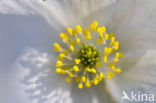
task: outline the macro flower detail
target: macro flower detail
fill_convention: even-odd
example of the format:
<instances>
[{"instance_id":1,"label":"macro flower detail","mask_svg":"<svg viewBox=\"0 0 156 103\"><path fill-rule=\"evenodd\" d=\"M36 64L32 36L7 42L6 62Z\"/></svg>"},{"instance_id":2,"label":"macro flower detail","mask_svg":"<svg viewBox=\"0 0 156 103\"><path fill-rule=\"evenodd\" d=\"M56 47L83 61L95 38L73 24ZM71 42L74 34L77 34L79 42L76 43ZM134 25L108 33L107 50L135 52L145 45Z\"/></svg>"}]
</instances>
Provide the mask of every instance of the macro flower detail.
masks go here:
<instances>
[{"instance_id":1,"label":"macro flower detail","mask_svg":"<svg viewBox=\"0 0 156 103\"><path fill-rule=\"evenodd\" d=\"M105 79L109 79L113 77L115 73L120 73L121 69L115 65L118 61L123 55L123 53L119 51L119 43L115 38L114 33L107 33L106 31L106 27L102 26L102 27L98 26L98 23L99 22L95 21L89 25L89 28L82 29L80 25L76 25L75 29L69 28L67 28L65 33L60 33L59 35L62 41L63 45L61 45L55 42L53 45L54 45L54 51L59 53L57 58L56 67L56 73L60 74L65 75L65 81L67 82L71 82L69 81L73 80L78 84L78 88L81 89L85 86L86 87L90 87L93 83L93 85L97 85L101 80Z\"/></svg>"}]
</instances>

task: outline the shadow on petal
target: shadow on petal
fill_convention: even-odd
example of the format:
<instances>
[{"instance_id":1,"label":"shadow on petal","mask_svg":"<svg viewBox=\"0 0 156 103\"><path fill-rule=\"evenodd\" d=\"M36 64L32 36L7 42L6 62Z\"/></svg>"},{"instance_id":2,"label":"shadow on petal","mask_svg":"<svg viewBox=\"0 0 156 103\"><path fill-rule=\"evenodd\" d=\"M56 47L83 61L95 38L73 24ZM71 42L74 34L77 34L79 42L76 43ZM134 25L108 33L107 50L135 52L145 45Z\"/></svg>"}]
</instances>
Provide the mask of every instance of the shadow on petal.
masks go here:
<instances>
[{"instance_id":1,"label":"shadow on petal","mask_svg":"<svg viewBox=\"0 0 156 103\"><path fill-rule=\"evenodd\" d=\"M24 92L28 94L29 99L32 101L37 101L37 103L55 103L57 102L62 103L60 102L67 103L71 103L72 101L70 94L70 90L69 92L70 86L68 85L66 85L62 77L59 77L55 72L55 60L46 53L42 53L37 51L38 50L30 49L19 59L17 66L18 64L18 66L22 72L18 75L23 74L19 77L22 77L20 81L22 86L23 86ZM50 57L51 59L51 60L49 59Z\"/></svg>"},{"instance_id":2,"label":"shadow on petal","mask_svg":"<svg viewBox=\"0 0 156 103\"><path fill-rule=\"evenodd\" d=\"M110 96L109 90L108 92L105 84L105 81L102 81L102 82L97 85L98 86L91 85L93 86L89 88L85 88L81 90L78 89L76 84L73 84L71 92L71 96L73 100L74 103L116 103L113 97L112 96L111 94Z\"/></svg>"},{"instance_id":3,"label":"shadow on petal","mask_svg":"<svg viewBox=\"0 0 156 103\"><path fill-rule=\"evenodd\" d=\"M13 82L13 86L15 81L16 82L20 82L16 84L20 84L23 88L19 87L8 88L8 91L7 89L2 87L2 89L5 89L7 96L8 100L5 101L18 100L16 101L17 103L20 97L19 95L21 95L19 91L23 90L28 96L30 100L31 101L41 103L52 103L57 101L62 102L60 101L65 101L65 103L69 103L72 101L70 97L70 93L69 90L70 86L65 84L64 80L55 73L55 68L54 70L55 64L55 58L52 48L52 43L58 38L56 31L54 31L51 27L48 22L47 22L41 17L37 15L0 15L0 26L1 24L0 33L1 38L0 43L1 48L0 55L0 61L2 65L4 76L5 74L4 81L8 82L3 86L10 84L10 81L14 81ZM11 72L13 68L9 66L11 66L15 64L16 66L14 69L14 74ZM8 76L9 73L18 77L18 80L16 77ZM11 93L12 89L13 89L18 92ZM11 80L7 81L5 80ZM10 79L5 79L8 78ZM21 97L24 98L26 97Z\"/></svg>"}]
</instances>

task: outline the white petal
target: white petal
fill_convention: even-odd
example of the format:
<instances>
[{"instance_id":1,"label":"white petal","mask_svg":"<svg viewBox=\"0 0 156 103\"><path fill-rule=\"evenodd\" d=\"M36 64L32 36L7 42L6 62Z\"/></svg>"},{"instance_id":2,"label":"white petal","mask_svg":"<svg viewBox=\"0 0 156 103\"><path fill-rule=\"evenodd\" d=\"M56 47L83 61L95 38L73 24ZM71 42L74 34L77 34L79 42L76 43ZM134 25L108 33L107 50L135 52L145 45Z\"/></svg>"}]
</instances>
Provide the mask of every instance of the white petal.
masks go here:
<instances>
[{"instance_id":1,"label":"white petal","mask_svg":"<svg viewBox=\"0 0 156 103\"><path fill-rule=\"evenodd\" d=\"M61 0L63 1L55 0L51 0L53 1L48 0L44 2L41 0L16 0L12 1L8 0L3 0L1 1L0 2L0 13L6 14L10 13L17 14L32 14L39 15L43 17L56 29L64 29L69 26L74 26L77 24L84 24L86 21L85 17L97 11L102 8L111 4L114 3L115 0L96 0L98 1L90 0L84 0L86 1L78 0Z\"/></svg>"},{"instance_id":2,"label":"white petal","mask_svg":"<svg viewBox=\"0 0 156 103\"><path fill-rule=\"evenodd\" d=\"M24 89L23 90L28 97L29 97L31 102L37 101L36 102L38 103L42 101L44 103L53 103L57 102L61 103L62 102L67 103L71 103L72 101L70 89L71 86L68 84L64 82L64 77L62 76L57 75L55 72L55 60L56 56L52 56L51 54L47 54L46 52L40 52L34 49L28 48L22 57L17 60L15 68L17 68L18 72L17 71L18 78L20 81L18 84L20 85L20 89Z\"/></svg>"},{"instance_id":3,"label":"white petal","mask_svg":"<svg viewBox=\"0 0 156 103\"><path fill-rule=\"evenodd\" d=\"M155 49L154 43L155 44L156 44L155 40L156 28L156 14L154 13L156 10L156 1L154 0L147 1L141 0L134 1L132 0L128 0L124 1L122 0L118 0L116 6L116 10L113 16L112 21L112 23L111 21L108 28L111 29L109 30L115 32L117 38L120 42L120 49L125 52L142 49Z\"/></svg>"},{"instance_id":4,"label":"white petal","mask_svg":"<svg viewBox=\"0 0 156 103\"><path fill-rule=\"evenodd\" d=\"M136 93L141 92L143 94L151 94L156 95L156 87L155 89L156 83L155 84L156 79L155 77L156 73L156 69L155 71L156 63L156 50L149 50L140 58L141 59L135 62L137 63L129 68L131 69L126 69L125 72L123 67L123 69L124 73L120 74L118 77L113 80L113 82L109 81L108 80L107 86L111 92L116 98L120 103L122 101L120 100L122 96L122 91L126 91L130 96L130 94L133 90Z\"/></svg>"},{"instance_id":5,"label":"white petal","mask_svg":"<svg viewBox=\"0 0 156 103\"><path fill-rule=\"evenodd\" d=\"M79 90L76 85L73 85L71 92L71 96L73 100L73 103L116 103L115 100L107 89L106 86L105 82L102 82L100 83L96 86L92 85L92 87L88 88L84 88L83 90Z\"/></svg>"},{"instance_id":6,"label":"white petal","mask_svg":"<svg viewBox=\"0 0 156 103\"><path fill-rule=\"evenodd\" d=\"M54 53L53 51L52 44L58 37L55 36L56 32L41 16L37 15L24 15L4 14L6 15L0 14L0 48L1 46L0 55L0 66L1 84L0 88L1 92L0 101L2 103L18 102L27 103L41 101L39 102L46 101L51 101L51 97L52 97L56 98L53 100L58 100L58 96L60 100L64 99L69 103L70 100L71 102L69 88L70 90L70 85L64 82L64 78L58 77L55 72L54 64L55 62L53 58L56 58ZM29 53L30 56L26 56L27 59L19 58L24 55L28 53ZM27 48L33 48L27 51ZM28 72L28 74L24 74Z\"/></svg>"}]
</instances>

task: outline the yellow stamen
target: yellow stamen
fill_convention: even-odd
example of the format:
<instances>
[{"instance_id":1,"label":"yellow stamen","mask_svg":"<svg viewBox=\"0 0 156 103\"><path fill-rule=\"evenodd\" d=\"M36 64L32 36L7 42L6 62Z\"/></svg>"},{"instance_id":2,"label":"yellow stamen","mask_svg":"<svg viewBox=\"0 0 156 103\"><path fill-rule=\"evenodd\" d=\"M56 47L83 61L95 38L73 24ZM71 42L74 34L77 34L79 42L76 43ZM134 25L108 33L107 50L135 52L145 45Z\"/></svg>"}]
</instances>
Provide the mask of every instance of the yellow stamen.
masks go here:
<instances>
[{"instance_id":1,"label":"yellow stamen","mask_svg":"<svg viewBox=\"0 0 156 103\"><path fill-rule=\"evenodd\" d=\"M81 27L82 26L78 25L74 28L76 28L76 31L80 33L81 31Z\"/></svg>"},{"instance_id":2,"label":"yellow stamen","mask_svg":"<svg viewBox=\"0 0 156 103\"><path fill-rule=\"evenodd\" d=\"M118 58L114 58L113 61L114 62L118 62Z\"/></svg>"},{"instance_id":3,"label":"yellow stamen","mask_svg":"<svg viewBox=\"0 0 156 103\"><path fill-rule=\"evenodd\" d=\"M101 28L97 28L97 32L100 36L101 34L102 36L103 32Z\"/></svg>"},{"instance_id":4,"label":"yellow stamen","mask_svg":"<svg viewBox=\"0 0 156 103\"><path fill-rule=\"evenodd\" d=\"M120 73L121 71L121 69L120 68L116 68L115 71L115 73Z\"/></svg>"},{"instance_id":5,"label":"yellow stamen","mask_svg":"<svg viewBox=\"0 0 156 103\"><path fill-rule=\"evenodd\" d=\"M96 42L98 44L102 44L102 40L101 39L97 39Z\"/></svg>"},{"instance_id":6,"label":"yellow stamen","mask_svg":"<svg viewBox=\"0 0 156 103\"><path fill-rule=\"evenodd\" d=\"M58 58L59 60L63 60L65 55L66 54L60 53L62 54L59 54Z\"/></svg>"},{"instance_id":7,"label":"yellow stamen","mask_svg":"<svg viewBox=\"0 0 156 103\"><path fill-rule=\"evenodd\" d=\"M87 82L86 81L85 86L89 88L91 85L91 83L89 82Z\"/></svg>"},{"instance_id":8,"label":"yellow stamen","mask_svg":"<svg viewBox=\"0 0 156 103\"><path fill-rule=\"evenodd\" d=\"M56 71L56 73L61 73L62 71L62 69L61 68L57 68Z\"/></svg>"},{"instance_id":9,"label":"yellow stamen","mask_svg":"<svg viewBox=\"0 0 156 103\"><path fill-rule=\"evenodd\" d=\"M72 35L75 36L77 35L77 31L76 30L72 30Z\"/></svg>"},{"instance_id":10,"label":"yellow stamen","mask_svg":"<svg viewBox=\"0 0 156 103\"><path fill-rule=\"evenodd\" d=\"M75 66L73 67L75 72L77 72L79 70L78 66Z\"/></svg>"},{"instance_id":11,"label":"yellow stamen","mask_svg":"<svg viewBox=\"0 0 156 103\"><path fill-rule=\"evenodd\" d=\"M82 82L86 82L86 77L84 75L82 78Z\"/></svg>"},{"instance_id":12,"label":"yellow stamen","mask_svg":"<svg viewBox=\"0 0 156 103\"><path fill-rule=\"evenodd\" d=\"M107 40L108 40L108 33L107 33L104 35L104 39Z\"/></svg>"},{"instance_id":13,"label":"yellow stamen","mask_svg":"<svg viewBox=\"0 0 156 103\"><path fill-rule=\"evenodd\" d=\"M66 38L65 37L64 33L60 33L60 38L62 39Z\"/></svg>"},{"instance_id":14,"label":"yellow stamen","mask_svg":"<svg viewBox=\"0 0 156 103\"><path fill-rule=\"evenodd\" d=\"M71 80L69 77L66 77L65 80L68 84Z\"/></svg>"},{"instance_id":15,"label":"yellow stamen","mask_svg":"<svg viewBox=\"0 0 156 103\"><path fill-rule=\"evenodd\" d=\"M91 72L95 74L96 72L97 71L93 68L90 70L93 71Z\"/></svg>"},{"instance_id":16,"label":"yellow stamen","mask_svg":"<svg viewBox=\"0 0 156 103\"><path fill-rule=\"evenodd\" d=\"M115 57L117 58L121 58L123 55L124 54L120 52L116 52Z\"/></svg>"},{"instance_id":17,"label":"yellow stamen","mask_svg":"<svg viewBox=\"0 0 156 103\"><path fill-rule=\"evenodd\" d=\"M81 39L77 38L76 39L77 44L80 44L80 40Z\"/></svg>"},{"instance_id":18,"label":"yellow stamen","mask_svg":"<svg viewBox=\"0 0 156 103\"><path fill-rule=\"evenodd\" d=\"M102 26L101 29L103 32L106 32L106 27Z\"/></svg>"},{"instance_id":19,"label":"yellow stamen","mask_svg":"<svg viewBox=\"0 0 156 103\"><path fill-rule=\"evenodd\" d=\"M109 63L108 66L111 70L114 70L115 68L115 64L111 63Z\"/></svg>"},{"instance_id":20,"label":"yellow stamen","mask_svg":"<svg viewBox=\"0 0 156 103\"><path fill-rule=\"evenodd\" d=\"M91 34L90 33L88 29L84 29L83 34L84 32L84 36Z\"/></svg>"},{"instance_id":21,"label":"yellow stamen","mask_svg":"<svg viewBox=\"0 0 156 103\"><path fill-rule=\"evenodd\" d=\"M88 34L86 37L85 35L86 40L90 40L91 38L90 34L89 36Z\"/></svg>"},{"instance_id":22,"label":"yellow stamen","mask_svg":"<svg viewBox=\"0 0 156 103\"><path fill-rule=\"evenodd\" d=\"M68 28L66 29L69 34L72 34L72 28Z\"/></svg>"},{"instance_id":23,"label":"yellow stamen","mask_svg":"<svg viewBox=\"0 0 156 103\"><path fill-rule=\"evenodd\" d=\"M74 46L72 45L70 45L70 50L73 51L74 51Z\"/></svg>"},{"instance_id":24,"label":"yellow stamen","mask_svg":"<svg viewBox=\"0 0 156 103\"><path fill-rule=\"evenodd\" d=\"M81 84L78 84L78 88L81 89L83 88L83 84L79 83Z\"/></svg>"},{"instance_id":25,"label":"yellow stamen","mask_svg":"<svg viewBox=\"0 0 156 103\"><path fill-rule=\"evenodd\" d=\"M62 61L58 60L56 64L56 67L59 68L62 66Z\"/></svg>"},{"instance_id":26,"label":"yellow stamen","mask_svg":"<svg viewBox=\"0 0 156 103\"><path fill-rule=\"evenodd\" d=\"M100 67L102 64L99 62L97 62L96 65L96 67Z\"/></svg>"},{"instance_id":27,"label":"yellow stamen","mask_svg":"<svg viewBox=\"0 0 156 103\"><path fill-rule=\"evenodd\" d=\"M93 82L94 85L97 85L98 84L98 80L96 78Z\"/></svg>"},{"instance_id":28,"label":"yellow stamen","mask_svg":"<svg viewBox=\"0 0 156 103\"><path fill-rule=\"evenodd\" d=\"M69 77L73 77L73 73L72 72L68 72Z\"/></svg>"},{"instance_id":29,"label":"yellow stamen","mask_svg":"<svg viewBox=\"0 0 156 103\"><path fill-rule=\"evenodd\" d=\"M53 43L54 47L54 51L57 52L59 52L61 49L60 45L57 43Z\"/></svg>"},{"instance_id":30,"label":"yellow stamen","mask_svg":"<svg viewBox=\"0 0 156 103\"><path fill-rule=\"evenodd\" d=\"M82 61L80 59L75 59L75 64L78 64Z\"/></svg>"},{"instance_id":31,"label":"yellow stamen","mask_svg":"<svg viewBox=\"0 0 156 103\"><path fill-rule=\"evenodd\" d=\"M104 56L103 61L105 64L107 61L107 56Z\"/></svg>"}]
</instances>

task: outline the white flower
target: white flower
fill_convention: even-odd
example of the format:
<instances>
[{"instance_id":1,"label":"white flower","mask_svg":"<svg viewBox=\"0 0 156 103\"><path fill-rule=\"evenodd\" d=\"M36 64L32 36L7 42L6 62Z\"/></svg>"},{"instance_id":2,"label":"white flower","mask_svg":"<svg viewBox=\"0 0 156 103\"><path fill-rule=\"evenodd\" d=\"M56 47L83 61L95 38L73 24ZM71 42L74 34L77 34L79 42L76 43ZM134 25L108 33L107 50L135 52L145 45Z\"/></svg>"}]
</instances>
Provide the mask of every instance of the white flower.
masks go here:
<instances>
[{"instance_id":1,"label":"white flower","mask_svg":"<svg viewBox=\"0 0 156 103\"><path fill-rule=\"evenodd\" d=\"M141 0L136 1L130 0L83 0L48 0L44 1L40 0L0 0L0 43L1 47L0 54L0 73L2 82L0 86L0 90L4 94L0 94L0 102L5 103L15 102L16 103L78 103L111 103L116 102L121 103L122 91L129 93L133 91L145 93L151 93L156 95L155 81L156 71L155 69L156 65L155 37L156 29L155 24L156 18L155 9L156 1L154 0L147 1ZM73 27L78 24L84 27L86 27L94 20L98 21L99 25L105 25L110 32L113 32L117 35L115 36L120 43L119 50L124 53L124 56L117 65L122 68L122 72L109 80L105 80L96 86L80 90L77 87L74 82L70 84L65 83L63 77L58 76L55 72L56 55L53 51L53 42L59 42L59 33L64 32L67 27Z\"/></svg>"}]
</instances>

